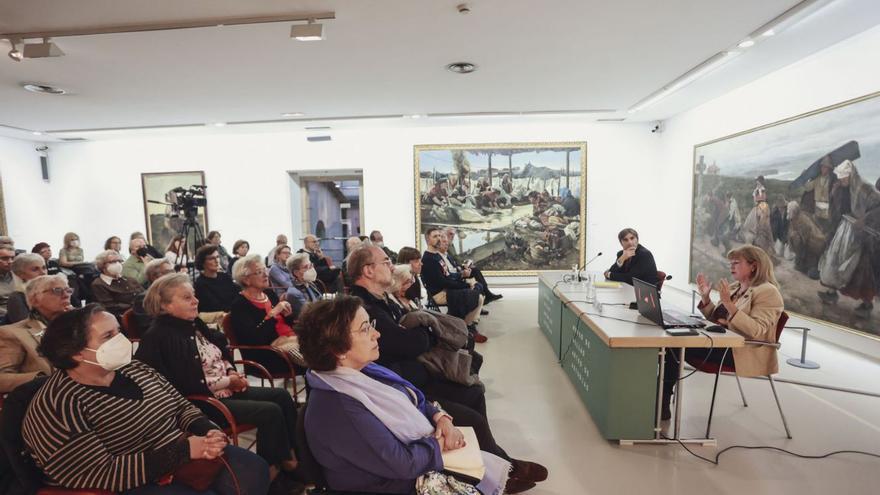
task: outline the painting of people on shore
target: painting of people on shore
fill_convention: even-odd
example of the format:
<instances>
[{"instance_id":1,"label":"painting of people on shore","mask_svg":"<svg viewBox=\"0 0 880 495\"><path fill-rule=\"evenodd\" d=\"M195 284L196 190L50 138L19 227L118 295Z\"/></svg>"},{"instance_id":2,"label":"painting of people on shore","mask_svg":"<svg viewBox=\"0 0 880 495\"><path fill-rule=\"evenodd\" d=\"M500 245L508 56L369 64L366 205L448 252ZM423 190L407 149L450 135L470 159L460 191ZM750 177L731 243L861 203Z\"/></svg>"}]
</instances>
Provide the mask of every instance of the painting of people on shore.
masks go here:
<instances>
[{"instance_id":1,"label":"painting of people on shore","mask_svg":"<svg viewBox=\"0 0 880 495\"><path fill-rule=\"evenodd\" d=\"M423 249L425 231L431 227L440 227L455 233L449 251L461 262L471 261L485 273L495 275L529 275L541 270L571 270L574 265L583 266L585 249L584 221L586 198L586 142L566 142L559 143L480 144L458 145L419 145L414 148L417 244Z\"/></svg>"},{"instance_id":2,"label":"painting of people on shore","mask_svg":"<svg viewBox=\"0 0 880 495\"><path fill-rule=\"evenodd\" d=\"M725 252L746 243L759 246L771 255L787 311L875 335L880 334L880 186L880 92L708 143L695 146L690 281L701 271L714 281L731 277Z\"/></svg>"}]
</instances>

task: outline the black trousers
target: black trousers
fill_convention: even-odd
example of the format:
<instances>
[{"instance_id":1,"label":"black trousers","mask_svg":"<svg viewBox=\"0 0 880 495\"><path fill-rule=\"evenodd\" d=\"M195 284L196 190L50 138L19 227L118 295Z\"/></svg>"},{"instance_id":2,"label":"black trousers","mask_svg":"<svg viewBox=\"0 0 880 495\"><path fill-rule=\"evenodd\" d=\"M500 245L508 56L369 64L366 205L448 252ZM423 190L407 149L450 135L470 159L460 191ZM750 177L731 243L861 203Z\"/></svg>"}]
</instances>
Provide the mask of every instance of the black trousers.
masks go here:
<instances>
[{"instance_id":1,"label":"black trousers","mask_svg":"<svg viewBox=\"0 0 880 495\"><path fill-rule=\"evenodd\" d=\"M479 268L472 267L471 272L471 277L475 279L477 283L481 284L482 292L481 292L484 297L488 297L491 293L491 292L484 276Z\"/></svg>"},{"instance_id":2,"label":"black trousers","mask_svg":"<svg viewBox=\"0 0 880 495\"><path fill-rule=\"evenodd\" d=\"M707 348L686 348L686 358L697 364L704 362L718 364L722 363L723 358L723 365L734 366L733 352L729 349ZM679 361L679 349L666 348L664 372L664 395L668 397L672 394L675 385L678 381Z\"/></svg>"},{"instance_id":3,"label":"black trousers","mask_svg":"<svg viewBox=\"0 0 880 495\"><path fill-rule=\"evenodd\" d=\"M439 378L432 378L422 387L422 391L432 400L436 400L442 404L445 401L451 401L460 404L469 408L480 414L485 420L487 416L486 409L485 389L482 384L469 386L463 385Z\"/></svg>"},{"instance_id":4,"label":"black trousers","mask_svg":"<svg viewBox=\"0 0 880 495\"><path fill-rule=\"evenodd\" d=\"M283 461L292 459L291 453L292 447L296 445L295 436L297 417L297 411L291 396L288 392L280 388L262 387L248 387L248 389L221 400L231 412L237 423L254 424L257 428L257 453L271 465L277 464ZM216 414L210 414L211 419L217 422Z\"/></svg>"},{"instance_id":5,"label":"black trousers","mask_svg":"<svg viewBox=\"0 0 880 495\"><path fill-rule=\"evenodd\" d=\"M453 417L453 422L455 426L466 426L474 428L481 450L494 454L506 460L511 461L511 459L508 455L496 442L492 433L485 415L465 405L450 400L442 399L436 399L443 409Z\"/></svg>"}]
</instances>

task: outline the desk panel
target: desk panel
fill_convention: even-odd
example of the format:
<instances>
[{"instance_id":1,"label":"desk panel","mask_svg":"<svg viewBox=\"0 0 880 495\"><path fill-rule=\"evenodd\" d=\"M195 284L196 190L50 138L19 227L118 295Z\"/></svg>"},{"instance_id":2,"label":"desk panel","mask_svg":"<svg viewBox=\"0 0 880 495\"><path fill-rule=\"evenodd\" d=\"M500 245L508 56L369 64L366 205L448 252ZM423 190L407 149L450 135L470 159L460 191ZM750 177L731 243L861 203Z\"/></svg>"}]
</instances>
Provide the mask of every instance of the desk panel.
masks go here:
<instances>
[{"instance_id":1,"label":"desk panel","mask_svg":"<svg viewBox=\"0 0 880 495\"><path fill-rule=\"evenodd\" d=\"M562 308L562 302L553 291L552 286L549 286L542 280L539 284L538 322L541 329L553 349L555 355L558 361L560 355L560 332Z\"/></svg>"}]
</instances>

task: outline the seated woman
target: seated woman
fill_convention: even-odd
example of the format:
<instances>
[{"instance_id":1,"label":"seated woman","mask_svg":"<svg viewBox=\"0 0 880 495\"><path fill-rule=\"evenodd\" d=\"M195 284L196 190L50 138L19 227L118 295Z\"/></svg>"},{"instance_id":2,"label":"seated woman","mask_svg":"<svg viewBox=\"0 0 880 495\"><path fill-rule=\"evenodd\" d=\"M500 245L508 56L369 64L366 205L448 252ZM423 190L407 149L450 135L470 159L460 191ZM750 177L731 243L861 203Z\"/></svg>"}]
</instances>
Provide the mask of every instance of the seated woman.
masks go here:
<instances>
[{"instance_id":1,"label":"seated woman","mask_svg":"<svg viewBox=\"0 0 880 495\"><path fill-rule=\"evenodd\" d=\"M196 395L213 396L225 404L237 422L251 424L257 426L257 453L270 464L270 476L273 480L280 470L291 471L296 467L292 447L295 443L295 434L297 411L289 393L281 388L249 387L246 377L236 372L226 338L221 332L210 328L198 317L198 300L186 274L170 274L159 278L150 287L144 301L144 307L154 318L152 325L142 338L135 357L151 366L162 375L184 396ZM213 408L207 405L203 410L215 421L222 425L223 417Z\"/></svg>"},{"instance_id":2,"label":"seated woman","mask_svg":"<svg viewBox=\"0 0 880 495\"><path fill-rule=\"evenodd\" d=\"M379 356L378 345L379 333L370 322L368 314L357 297L341 295L335 299L317 302L309 306L301 317L301 350L310 367L306 378L312 388L306 411L305 426L309 448L320 465L331 489L385 493L413 493L417 478L427 473L444 469L440 452L463 447L463 436L451 423L454 416L457 425L473 427L482 450L504 459L513 465L506 487L506 493L515 493L529 489L547 477L547 470L538 464L511 459L495 442L485 418L475 411L454 402L444 401L442 406L451 416L436 403L428 403L421 391L392 371L373 363ZM489 470L487 476L495 475Z\"/></svg>"},{"instance_id":3,"label":"seated woman","mask_svg":"<svg viewBox=\"0 0 880 495\"><path fill-rule=\"evenodd\" d=\"M104 250L112 249L116 251L121 253L122 242L120 238L116 236L112 236L105 241L104 246Z\"/></svg>"},{"instance_id":4,"label":"seated woman","mask_svg":"<svg viewBox=\"0 0 880 495\"><path fill-rule=\"evenodd\" d=\"M39 254L45 261L47 269L47 274L52 275L60 273L60 266L57 259L52 258L52 252L51 247L48 243L40 242L33 247L31 252L35 254Z\"/></svg>"},{"instance_id":5,"label":"seated woman","mask_svg":"<svg viewBox=\"0 0 880 495\"><path fill-rule=\"evenodd\" d=\"M9 295L7 303L7 324L15 323L27 319L30 314L30 307L28 306L25 294L25 284L36 277L47 274L47 267L44 259L40 254L25 253L17 256L12 263L11 268L13 275L17 278L16 283L16 291Z\"/></svg>"},{"instance_id":6,"label":"seated woman","mask_svg":"<svg viewBox=\"0 0 880 495\"><path fill-rule=\"evenodd\" d=\"M286 293L287 289L293 286L292 274L287 270L287 261L291 255L291 249L286 245L276 246L273 262L269 270L269 277L271 286L279 297Z\"/></svg>"},{"instance_id":7,"label":"seated woman","mask_svg":"<svg viewBox=\"0 0 880 495\"><path fill-rule=\"evenodd\" d=\"M75 233L69 232L63 236L63 246L59 251L59 265L64 268L72 269L78 265L85 262L83 250L80 246L79 236Z\"/></svg>"},{"instance_id":8,"label":"seated woman","mask_svg":"<svg viewBox=\"0 0 880 495\"><path fill-rule=\"evenodd\" d=\"M720 297L719 304L713 303L710 296L712 287L708 278L702 273L697 274L697 283L701 301L698 306L705 317L750 340L776 342L776 326L784 309L784 303L774 275L772 262L764 249L751 245L745 245L729 251L730 271L735 282L730 283L725 279L720 280L717 286ZM735 364L737 375L746 377L771 375L778 372L777 353L775 348L768 346L747 345L733 349L732 354L725 349L688 348L687 357L714 363ZM678 375L678 356L667 350L661 419L671 419L670 400Z\"/></svg>"},{"instance_id":9,"label":"seated woman","mask_svg":"<svg viewBox=\"0 0 880 495\"><path fill-rule=\"evenodd\" d=\"M109 312L120 318L127 310L131 308L135 297L143 291L143 286L135 280L122 276L122 256L114 250L105 250L96 257L95 264L101 275L93 281L91 287L92 294L97 302L102 304Z\"/></svg>"},{"instance_id":10,"label":"seated woman","mask_svg":"<svg viewBox=\"0 0 880 495\"><path fill-rule=\"evenodd\" d=\"M91 284L99 275L99 271L93 263L85 262L84 253L80 245L80 240L78 234L71 232L67 232L63 238L63 246L59 251L58 263L62 272L69 276L71 287L73 288L78 299L89 301L94 300L94 296L91 291Z\"/></svg>"},{"instance_id":11,"label":"seated woman","mask_svg":"<svg viewBox=\"0 0 880 495\"><path fill-rule=\"evenodd\" d=\"M242 239L238 239L233 245L233 251L234 257L230 260L228 269L226 273L232 273L233 268L236 261L248 254L250 247L248 241Z\"/></svg>"},{"instance_id":12,"label":"seated woman","mask_svg":"<svg viewBox=\"0 0 880 495\"><path fill-rule=\"evenodd\" d=\"M164 258L168 260L173 265L177 263L177 260L183 256L185 249L184 237L181 235L174 235L164 250Z\"/></svg>"},{"instance_id":13,"label":"seated woman","mask_svg":"<svg viewBox=\"0 0 880 495\"><path fill-rule=\"evenodd\" d=\"M229 312L233 301L240 291L233 281L230 275L220 270L220 254L216 245L207 244L198 249L195 258L195 267L202 272L193 285L199 302L199 313L224 312Z\"/></svg>"},{"instance_id":14,"label":"seated woman","mask_svg":"<svg viewBox=\"0 0 880 495\"><path fill-rule=\"evenodd\" d=\"M291 304L294 317L298 317L302 310L307 304L321 299L323 293L315 283L317 277L317 273L311 262L308 253L298 253L289 257L287 261L287 268L292 277L293 286L287 290L285 300Z\"/></svg>"},{"instance_id":15,"label":"seated woman","mask_svg":"<svg viewBox=\"0 0 880 495\"><path fill-rule=\"evenodd\" d=\"M245 345L270 345L286 351L294 363L302 363L296 340L296 334L292 326L293 320L291 305L288 301L280 301L273 290L269 290L269 278L267 269L258 253L242 257L235 265L233 278L243 288L232 303L230 312L232 331L238 344ZM258 362L274 373L289 373L289 365L271 350L241 350L243 358Z\"/></svg>"},{"instance_id":16,"label":"seated woman","mask_svg":"<svg viewBox=\"0 0 880 495\"><path fill-rule=\"evenodd\" d=\"M268 482L268 468L265 461L249 451L229 445L225 434L182 396L160 375L147 365L131 359L131 343L120 333L117 320L96 303L57 316L47 328L38 350L56 369L34 397L24 418L22 436L36 464L46 476L49 484L71 489L90 489L139 494L177 493L190 494L199 493L175 479L172 487L159 486L157 482L192 460L217 458L222 454L235 472L242 493L266 494ZM236 495L232 480L227 470L220 470L209 489L219 495Z\"/></svg>"},{"instance_id":17,"label":"seated woman","mask_svg":"<svg viewBox=\"0 0 880 495\"><path fill-rule=\"evenodd\" d=\"M414 279L412 274L410 264L403 264L395 265L392 272L392 279L390 288L388 290L388 296L390 301L395 304L404 312L409 312L415 310L421 309L417 301L410 300L407 293L414 283Z\"/></svg>"},{"instance_id":18,"label":"seated woman","mask_svg":"<svg viewBox=\"0 0 880 495\"><path fill-rule=\"evenodd\" d=\"M406 295L407 299L414 301L421 307L422 290L421 283L418 277L420 276L422 268L422 255L417 249L410 247L402 247L398 253L398 264L409 264L411 273L413 276L413 283L407 291Z\"/></svg>"}]
</instances>

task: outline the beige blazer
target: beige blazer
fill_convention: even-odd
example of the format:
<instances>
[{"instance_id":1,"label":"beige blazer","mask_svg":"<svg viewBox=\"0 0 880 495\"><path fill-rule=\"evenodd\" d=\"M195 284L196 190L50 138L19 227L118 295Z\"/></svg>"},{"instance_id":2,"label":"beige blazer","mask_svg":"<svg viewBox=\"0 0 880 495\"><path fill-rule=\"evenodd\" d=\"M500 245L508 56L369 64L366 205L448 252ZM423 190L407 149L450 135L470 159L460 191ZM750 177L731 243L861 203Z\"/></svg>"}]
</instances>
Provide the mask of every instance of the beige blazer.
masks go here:
<instances>
[{"instance_id":1,"label":"beige blazer","mask_svg":"<svg viewBox=\"0 0 880 495\"><path fill-rule=\"evenodd\" d=\"M758 286L750 287L735 303L738 310L728 324L728 329L742 336L748 340L752 340L775 343L777 323L784 309L784 302L778 289L772 283L765 283ZM746 344L745 346L733 349L733 353L737 375L746 377L771 375L778 372L777 349L773 347ZM700 308L703 314L709 319L716 307L714 302Z\"/></svg>"},{"instance_id":2,"label":"beige blazer","mask_svg":"<svg viewBox=\"0 0 880 495\"><path fill-rule=\"evenodd\" d=\"M0 393L9 393L18 386L31 380L40 372L50 374L52 369L47 360L38 354L36 348L45 328L43 324L36 320L29 318L10 325L0 326Z\"/></svg>"}]
</instances>

